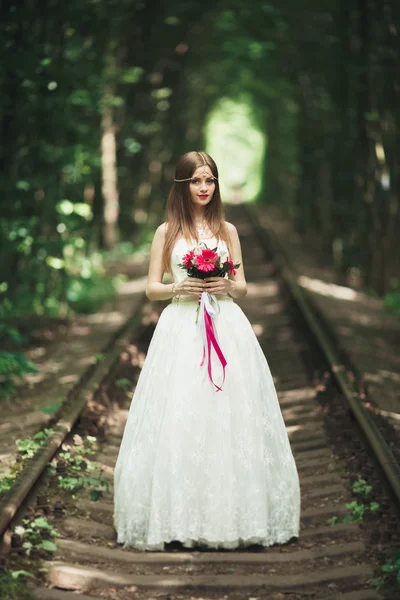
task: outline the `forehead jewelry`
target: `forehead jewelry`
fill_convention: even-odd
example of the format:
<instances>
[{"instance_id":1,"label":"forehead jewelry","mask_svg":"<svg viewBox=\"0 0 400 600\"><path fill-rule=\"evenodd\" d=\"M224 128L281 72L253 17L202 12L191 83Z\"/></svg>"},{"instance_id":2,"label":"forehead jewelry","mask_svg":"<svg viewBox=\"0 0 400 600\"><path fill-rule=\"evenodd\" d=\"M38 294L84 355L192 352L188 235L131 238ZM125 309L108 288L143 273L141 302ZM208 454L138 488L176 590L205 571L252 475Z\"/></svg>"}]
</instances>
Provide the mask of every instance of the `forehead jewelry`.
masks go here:
<instances>
[{"instance_id":1,"label":"forehead jewelry","mask_svg":"<svg viewBox=\"0 0 400 600\"><path fill-rule=\"evenodd\" d=\"M175 182L178 182L189 181L193 179L193 176L185 179L174 179ZM208 175L210 174L205 171L204 171L199 175L201 175L210 176ZM211 176L214 180L218 180L218 178L212 175Z\"/></svg>"},{"instance_id":2,"label":"forehead jewelry","mask_svg":"<svg viewBox=\"0 0 400 600\"><path fill-rule=\"evenodd\" d=\"M174 179L175 182L180 182L189 181L193 179L193 176L185 179ZM206 175L210 175L206 172L204 172L200 174L202 175L204 174ZM212 178L216 180L218 180L218 178L212 175Z\"/></svg>"},{"instance_id":3,"label":"forehead jewelry","mask_svg":"<svg viewBox=\"0 0 400 600\"><path fill-rule=\"evenodd\" d=\"M188 177L190 178L182 179L174 179L175 182L179 182L188 181L192 179L194 177ZM204 166L209 166L206 161L203 154L199 152L197 152L201 157L203 161ZM200 174L203 175L207 175L209 174L205 171L204 171ZM212 175L213 179L218 180L218 178Z\"/></svg>"}]
</instances>

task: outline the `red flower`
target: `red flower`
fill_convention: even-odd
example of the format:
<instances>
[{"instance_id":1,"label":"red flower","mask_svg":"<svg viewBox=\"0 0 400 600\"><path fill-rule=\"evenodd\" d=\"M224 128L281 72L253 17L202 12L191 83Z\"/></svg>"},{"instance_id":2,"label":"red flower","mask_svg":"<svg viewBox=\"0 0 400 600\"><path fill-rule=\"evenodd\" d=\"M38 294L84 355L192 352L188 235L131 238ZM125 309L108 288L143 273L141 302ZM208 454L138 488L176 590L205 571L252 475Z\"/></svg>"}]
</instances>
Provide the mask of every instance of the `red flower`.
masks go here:
<instances>
[{"instance_id":1,"label":"red flower","mask_svg":"<svg viewBox=\"0 0 400 600\"><path fill-rule=\"evenodd\" d=\"M235 267L234 262L228 259L228 260L224 261L226 262L224 263L229 265L229 274L231 274L235 275L236 273Z\"/></svg>"},{"instance_id":2,"label":"red flower","mask_svg":"<svg viewBox=\"0 0 400 600\"><path fill-rule=\"evenodd\" d=\"M194 250L191 250L183 257L182 262L187 268L190 268L192 265L192 259L194 256Z\"/></svg>"},{"instance_id":3,"label":"red flower","mask_svg":"<svg viewBox=\"0 0 400 600\"><path fill-rule=\"evenodd\" d=\"M213 250L207 249L203 249L201 253L196 256L196 266L200 271L207 272L213 271L215 269L218 256Z\"/></svg>"}]
</instances>

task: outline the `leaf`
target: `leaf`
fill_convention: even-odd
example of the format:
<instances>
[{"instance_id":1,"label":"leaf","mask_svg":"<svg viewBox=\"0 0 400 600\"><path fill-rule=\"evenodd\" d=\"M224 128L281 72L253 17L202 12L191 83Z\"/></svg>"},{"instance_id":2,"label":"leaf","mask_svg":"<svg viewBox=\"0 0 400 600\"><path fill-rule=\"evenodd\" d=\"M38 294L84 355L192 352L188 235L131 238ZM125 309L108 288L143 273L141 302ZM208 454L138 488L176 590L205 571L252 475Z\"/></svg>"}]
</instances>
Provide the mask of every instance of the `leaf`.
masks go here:
<instances>
[{"instance_id":1,"label":"leaf","mask_svg":"<svg viewBox=\"0 0 400 600\"><path fill-rule=\"evenodd\" d=\"M68 490L74 490L79 487L82 487L83 483L80 479L72 477L65 477L59 476L59 483L60 487L61 487Z\"/></svg>"},{"instance_id":2,"label":"leaf","mask_svg":"<svg viewBox=\"0 0 400 600\"><path fill-rule=\"evenodd\" d=\"M38 517L40 518L35 519L32 524L38 527L47 529L51 529L53 528L51 524L48 523L47 520L42 517Z\"/></svg>"},{"instance_id":3,"label":"leaf","mask_svg":"<svg viewBox=\"0 0 400 600\"><path fill-rule=\"evenodd\" d=\"M90 105L91 99L89 91L84 89L78 89L73 92L68 99L69 103L73 105L79 106L79 105L83 106L87 106Z\"/></svg>"},{"instance_id":4,"label":"leaf","mask_svg":"<svg viewBox=\"0 0 400 600\"><path fill-rule=\"evenodd\" d=\"M134 154L140 151L142 147L142 144L135 139L133 138L126 138L124 141L124 145L126 149L130 154Z\"/></svg>"},{"instance_id":5,"label":"leaf","mask_svg":"<svg viewBox=\"0 0 400 600\"><path fill-rule=\"evenodd\" d=\"M48 540L43 540L39 545L38 543L38 547L50 552L55 552L57 549L57 547L55 543Z\"/></svg>"},{"instance_id":6,"label":"leaf","mask_svg":"<svg viewBox=\"0 0 400 600\"><path fill-rule=\"evenodd\" d=\"M372 111L370 112L365 112L364 114L364 118L368 121L373 121L377 122L379 120L380 116L378 112L376 111Z\"/></svg>"},{"instance_id":7,"label":"leaf","mask_svg":"<svg viewBox=\"0 0 400 600\"><path fill-rule=\"evenodd\" d=\"M167 25L177 25L180 23L180 19L178 17L174 16L168 16L170 17L166 17L164 21Z\"/></svg>"},{"instance_id":8,"label":"leaf","mask_svg":"<svg viewBox=\"0 0 400 600\"><path fill-rule=\"evenodd\" d=\"M99 500L103 495L103 492L100 490L90 490L89 494L90 500L95 501Z\"/></svg>"},{"instance_id":9,"label":"leaf","mask_svg":"<svg viewBox=\"0 0 400 600\"><path fill-rule=\"evenodd\" d=\"M138 82L141 78L144 72L143 68L139 67L131 67L131 68L124 70L121 75L120 80L123 83L129 83L134 84Z\"/></svg>"},{"instance_id":10,"label":"leaf","mask_svg":"<svg viewBox=\"0 0 400 600\"><path fill-rule=\"evenodd\" d=\"M172 94L173 93L171 88L170 88L164 87L166 88L160 88L151 92L152 97L158 100L169 98Z\"/></svg>"},{"instance_id":11,"label":"leaf","mask_svg":"<svg viewBox=\"0 0 400 600\"><path fill-rule=\"evenodd\" d=\"M11 575L13 579L17 579L21 576L29 577L33 577L35 576L31 573L27 571L23 570L19 570L17 571L13 571L12 570Z\"/></svg>"},{"instance_id":12,"label":"leaf","mask_svg":"<svg viewBox=\"0 0 400 600\"><path fill-rule=\"evenodd\" d=\"M31 542L29 540L25 541L22 545L22 547L28 550L29 551L33 546L32 542Z\"/></svg>"},{"instance_id":13,"label":"leaf","mask_svg":"<svg viewBox=\"0 0 400 600\"><path fill-rule=\"evenodd\" d=\"M42 412L46 414L53 415L56 413L62 403L62 399L58 400L57 400L52 403L48 405L40 406L39 409Z\"/></svg>"},{"instance_id":14,"label":"leaf","mask_svg":"<svg viewBox=\"0 0 400 600\"><path fill-rule=\"evenodd\" d=\"M327 520L328 524L332 525L336 523L338 519L338 517L336 516L334 516Z\"/></svg>"},{"instance_id":15,"label":"leaf","mask_svg":"<svg viewBox=\"0 0 400 600\"><path fill-rule=\"evenodd\" d=\"M381 570L386 573L391 573L395 571L396 569L396 568L393 564L389 563L384 563L386 564L382 565Z\"/></svg>"},{"instance_id":16,"label":"leaf","mask_svg":"<svg viewBox=\"0 0 400 600\"><path fill-rule=\"evenodd\" d=\"M18 535L25 535L23 534L27 531L26 530L23 526L16 526L14 532Z\"/></svg>"},{"instance_id":17,"label":"leaf","mask_svg":"<svg viewBox=\"0 0 400 600\"><path fill-rule=\"evenodd\" d=\"M48 428L46 428L41 431L37 432L33 437L34 440L42 440L47 439L47 438L50 434L52 431L52 429Z\"/></svg>"},{"instance_id":18,"label":"leaf","mask_svg":"<svg viewBox=\"0 0 400 600\"><path fill-rule=\"evenodd\" d=\"M117 387L122 388L129 388L132 386L132 382L128 379L126 378L123 378L119 379L115 382Z\"/></svg>"},{"instance_id":19,"label":"leaf","mask_svg":"<svg viewBox=\"0 0 400 600\"><path fill-rule=\"evenodd\" d=\"M22 180L18 180L16 183L16 185L17 189L25 191L29 191L30 187L31 187L29 182Z\"/></svg>"},{"instance_id":20,"label":"leaf","mask_svg":"<svg viewBox=\"0 0 400 600\"><path fill-rule=\"evenodd\" d=\"M378 588L382 586L384 582L384 579L380 577L378 578L373 578L369 580L368 581L368 582L371 586L378 587Z\"/></svg>"}]
</instances>

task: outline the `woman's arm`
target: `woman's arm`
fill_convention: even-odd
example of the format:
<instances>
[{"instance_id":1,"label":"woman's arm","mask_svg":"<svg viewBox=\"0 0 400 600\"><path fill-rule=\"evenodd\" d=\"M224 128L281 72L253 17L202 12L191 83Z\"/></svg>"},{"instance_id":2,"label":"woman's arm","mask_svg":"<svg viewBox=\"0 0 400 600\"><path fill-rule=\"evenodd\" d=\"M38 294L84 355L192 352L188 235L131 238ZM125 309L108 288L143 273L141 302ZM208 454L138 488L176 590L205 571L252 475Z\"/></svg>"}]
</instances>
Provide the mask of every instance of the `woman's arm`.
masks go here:
<instances>
[{"instance_id":1,"label":"woman's arm","mask_svg":"<svg viewBox=\"0 0 400 600\"><path fill-rule=\"evenodd\" d=\"M198 278L186 277L182 281L166 284L162 283L163 274L162 265L162 254L165 242L166 228L166 224L162 223L156 230L151 247L149 269L146 288L146 295L149 300L166 300L172 298L177 294L194 295L198 295L204 290L204 282Z\"/></svg>"},{"instance_id":2,"label":"woman's arm","mask_svg":"<svg viewBox=\"0 0 400 600\"><path fill-rule=\"evenodd\" d=\"M152 243L150 253L150 260L148 276L146 288L146 295L149 300L165 300L173 297L173 283L167 284L162 283L163 272L162 269L162 254L165 240L166 224L162 223L156 230Z\"/></svg>"},{"instance_id":3,"label":"woman's arm","mask_svg":"<svg viewBox=\"0 0 400 600\"><path fill-rule=\"evenodd\" d=\"M230 259L235 263L240 263L240 267L236 271L236 275L229 275L229 279L232 285L231 290L228 290L228 294L234 298L240 298L246 296L247 292L247 283L245 277L241 246L239 236L236 228L233 224L226 222L230 236L232 245L232 251L233 255Z\"/></svg>"}]
</instances>

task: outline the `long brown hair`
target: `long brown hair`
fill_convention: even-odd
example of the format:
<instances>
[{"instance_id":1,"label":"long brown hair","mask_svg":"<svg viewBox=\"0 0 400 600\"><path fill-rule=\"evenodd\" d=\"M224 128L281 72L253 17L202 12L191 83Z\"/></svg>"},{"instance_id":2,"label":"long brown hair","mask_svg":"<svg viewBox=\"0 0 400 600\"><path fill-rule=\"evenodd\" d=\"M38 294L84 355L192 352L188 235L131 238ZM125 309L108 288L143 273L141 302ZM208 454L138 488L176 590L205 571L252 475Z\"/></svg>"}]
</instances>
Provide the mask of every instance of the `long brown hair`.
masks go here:
<instances>
[{"instance_id":1,"label":"long brown hair","mask_svg":"<svg viewBox=\"0 0 400 600\"><path fill-rule=\"evenodd\" d=\"M168 196L166 208L166 221L167 225L166 234L162 257L163 272L171 272L171 254L175 242L182 237L189 243L193 240L198 241L198 234L196 226L194 209L190 194L190 180L181 182L174 182ZM217 240L224 240L227 245L230 258L232 257L232 248L229 233L224 221L224 210L221 199L218 179L216 179L213 197L206 207L204 216L209 228ZM195 170L199 167L208 165L214 177L218 178L218 170L215 162L207 153L192 151L181 156L176 166L175 179L186 179L191 178Z\"/></svg>"}]
</instances>

